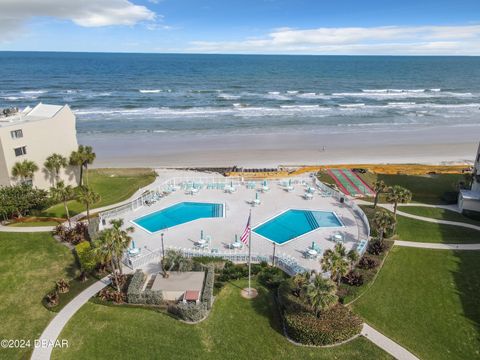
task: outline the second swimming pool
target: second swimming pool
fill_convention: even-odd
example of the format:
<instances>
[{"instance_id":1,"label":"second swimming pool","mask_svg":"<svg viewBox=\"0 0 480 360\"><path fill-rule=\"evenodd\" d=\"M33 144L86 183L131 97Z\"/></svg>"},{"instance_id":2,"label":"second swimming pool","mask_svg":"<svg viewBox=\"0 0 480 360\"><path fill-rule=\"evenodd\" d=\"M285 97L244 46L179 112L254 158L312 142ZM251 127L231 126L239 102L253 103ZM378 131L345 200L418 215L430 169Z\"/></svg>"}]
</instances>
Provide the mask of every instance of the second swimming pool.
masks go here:
<instances>
[{"instance_id":1,"label":"second swimming pool","mask_svg":"<svg viewBox=\"0 0 480 360\"><path fill-rule=\"evenodd\" d=\"M253 229L254 232L278 244L282 244L321 227L341 227L343 224L334 212L323 211L301 210L290 209Z\"/></svg>"}]
</instances>

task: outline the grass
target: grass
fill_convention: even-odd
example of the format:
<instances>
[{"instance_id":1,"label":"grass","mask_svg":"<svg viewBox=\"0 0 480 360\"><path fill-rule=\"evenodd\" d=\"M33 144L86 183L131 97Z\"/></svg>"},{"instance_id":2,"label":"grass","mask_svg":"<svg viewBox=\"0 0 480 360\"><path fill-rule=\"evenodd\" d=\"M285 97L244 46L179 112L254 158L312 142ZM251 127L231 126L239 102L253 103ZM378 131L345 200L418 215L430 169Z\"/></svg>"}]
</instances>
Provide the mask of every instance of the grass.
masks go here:
<instances>
[{"instance_id":1,"label":"grass","mask_svg":"<svg viewBox=\"0 0 480 360\"><path fill-rule=\"evenodd\" d=\"M417 202L431 204L452 203L456 202L456 185L458 181L463 179L463 175L459 174L416 175L401 175L377 174L369 173L359 175L369 184L372 185L377 180L382 180L389 186L398 185L409 189L412 193L412 201ZM385 202L385 197L380 195L380 201Z\"/></svg>"},{"instance_id":2,"label":"grass","mask_svg":"<svg viewBox=\"0 0 480 360\"><path fill-rule=\"evenodd\" d=\"M88 171L88 182L95 192L99 193L101 197L100 201L92 206L96 208L114 204L125 200L132 196L137 190L151 183L155 180L155 172L150 169L93 169ZM66 218L63 203L59 203L41 212L41 216L59 217ZM83 204L73 200L68 202L68 206L71 216L80 213L86 209Z\"/></svg>"},{"instance_id":3,"label":"grass","mask_svg":"<svg viewBox=\"0 0 480 360\"><path fill-rule=\"evenodd\" d=\"M153 358L172 359L250 359L254 358L269 359L303 358L314 359L385 359L391 357L364 338L359 338L347 344L331 348L318 348L298 347L288 342L281 332L280 322L272 294L257 285L259 296L254 300L243 299L240 295L240 288L245 285L245 281L226 285L218 295L212 312L207 320L195 325L186 324L176 320L164 313L138 308L106 306L88 303L81 309L67 325L60 337L69 340L69 349L55 349L52 359L68 359L89 358L102 359L125 358L127 354L134 354L137 359Z\"/></svg>"},{"instance_id":4,"label":"grass","mask_svg":"<svg viewBox=\"0 0 480 360\"><path fill-rule=\"evenodd\" d=\"M451 221L460 222L471 224L475 225L480 226L480 221L472 219L460 213L453 211L445 209L437 208L409 206L400 206L398 210L407 213L415 215L427 217L435 219Z\"/></svg>"},{"instance_id":5,"label":"grass","mask_svg":"<svg viewBox=\"0 0 480 360\"><path fill-rule=\"evenodd\" d=\"M356 299L366 292L370 286L371 286L382 266L383 261L387 257L388 253L393 245L393 241L384 240L386 247L385 251L379 255L374 255L367 252L365 254L367 257L375 259L379 262L379 267L372 269L365 269L357 268L356 271L363 276L363 284L360 286L353 286L343 283L340 284L338 293L336 294L339 296L341 303L348 304Z\"/></svg>"},{"instance_id":6,"label":"grass","mask_svg":"<svg viewBox=\"0 0 480 360\"><path fill-rule=\"evenodd\" d=\"M65 247L52 238L49 232L41 233L0 233L0 324L0 339L28 339L33 340L39 337L43 330L54 315L42 305L42 299L47 292L52 289L55 281L62 277L69 278L73 270L74 258L71 252ZM27 358L31 349L1 349L0 358L5 359L12 359Z\"/></svg>"},{"instance_id":7,"label":"grass","mask_svg":"<svg viewBox=\"0 0 480 360\"><path fill-rule=\"evenodd\" d=\"M479 327L480 323L480 274L478 270L480 262L480 251L466 251L460 252L394 247L391 251L376 281L366 294L354 303L353 307L368 323L423 359L480 359Z\"/></svg>"},{"instance_id":8,"label":"grass","mask_svg":"<svg viewBox=\"0 0 480 360\"><path fill-rule=\"evenodd\" d=\"M458 226L432 223L413 219L397 215L397 237L399 240L410 241L434 243L476 243L480 242L480 231L475 230Z\"/></svg>"},{"instance_id":9,"label":"grass","mask_svg":"<svg viewBox=\"0 0 480 360\"><path fill-rule=\"evenodd\" d=\"M438 224L409 218L399 215L397 215L397 222L395 239L417 242L440 243L478 243L480 238L480 231L463 227L451 225ZM362 206L361 207L369 219L371 227L373 228L371 220L375 213L373 206Z\"/></svg>"}]
</instances>

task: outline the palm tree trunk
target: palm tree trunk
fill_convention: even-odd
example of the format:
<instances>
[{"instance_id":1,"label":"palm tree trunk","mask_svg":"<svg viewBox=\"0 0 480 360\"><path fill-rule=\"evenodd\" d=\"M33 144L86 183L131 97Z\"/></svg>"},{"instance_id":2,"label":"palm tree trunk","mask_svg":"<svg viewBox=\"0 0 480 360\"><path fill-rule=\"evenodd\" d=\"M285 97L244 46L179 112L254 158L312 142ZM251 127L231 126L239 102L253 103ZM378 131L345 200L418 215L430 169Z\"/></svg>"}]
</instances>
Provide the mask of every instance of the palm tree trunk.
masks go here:
<instances>
[{"instance_id":1,"label":"palm tree trunk","mask_svg":"<svg viewBox=\"0 0 480 360\"><path fill-rule=\"evenodd\" d=\"M83 182L83 164L81 164L80 167L80 174L79 185L82 186Z\"/></svg>"},{"instance_id":2,"label":"palm tree trunk","mask_svg":"<svg viewBox=\"0 0 480 360\"><path fill-rule=\"evenodd\" d=\"M115 265L115 262L112 256L111 260L112 272L114 276L115 282L117 289L118 292L120 292L119 281L118 283L118 278Z\"/></svg>"},{"instance_id":3,"label":"palm tree trunk","mask_svg":"<svg viewBox=\"0 0 480 360\"><path fill-rule=\"evenodd\" d=\"M394 217L396 218L397 209L398 203L399 202L395 202L394 205Z\"/></svg>"},{"instance_id":4,"label":"palm tree trunk","mask_svg":"<svg viewBox=\"0 0 480 360\"><path fill-rule=\"evenodd\" d=\"M377 192L375 193L374 204L374 209L376 209L378 202L379 194L381 193Z\"/></svg>"},{"instance_id":5,"label":"palm tree trunk","mask_svg":"<svg viewBox=\"0 0 480 360\"><path fill-rule=\"evenodd\" d=\"M85 163L85 176L87 186L89 184L88 173L88 163Z\"/></svg>"},{"instance_id":6,"label":"palm tree trunk","mask_svg":"<svg viewBox=\"0 0 480 360\"><path fill-rule=\"evenodd\" d=\"M66 199L64 199L64 206L67 218L69 224L69 228L73 227L71 225L71 221L69 213L69 209L68 208Z\"/></svg>"}]
</instances>

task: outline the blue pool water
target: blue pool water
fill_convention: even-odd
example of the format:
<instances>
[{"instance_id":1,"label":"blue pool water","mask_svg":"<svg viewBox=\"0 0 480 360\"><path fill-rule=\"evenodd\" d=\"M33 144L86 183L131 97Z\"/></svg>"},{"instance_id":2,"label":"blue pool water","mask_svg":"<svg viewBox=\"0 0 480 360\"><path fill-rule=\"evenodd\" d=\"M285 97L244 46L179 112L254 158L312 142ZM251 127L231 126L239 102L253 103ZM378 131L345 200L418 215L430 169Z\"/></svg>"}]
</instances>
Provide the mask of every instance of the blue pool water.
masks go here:
<instances>
[{"instance_id":1,"label":"blue pool water","mask_svg":"<svg viewBox=\"0 0 480 360\"><path fill-rule=\"evenodd\" d=\"M223 217L223 204L191 202L182 202L134 220L134 223L152 233L164 229L169 228L195 220L202 218L208 218Z\"/></svg>"},{"instance_id":2,"label":"blue pool water","mask_svg":"<svg viewBox=\"0 0 480 360\"><path fill-rule=\"evenodd\" d=\"M332 212L322 211L294 210L292 209L283 213L253 229L254 232L278 244L282 244L295 238L321 227L339 227L343 225L336 215Z\"/></svg>"}]
</instances>

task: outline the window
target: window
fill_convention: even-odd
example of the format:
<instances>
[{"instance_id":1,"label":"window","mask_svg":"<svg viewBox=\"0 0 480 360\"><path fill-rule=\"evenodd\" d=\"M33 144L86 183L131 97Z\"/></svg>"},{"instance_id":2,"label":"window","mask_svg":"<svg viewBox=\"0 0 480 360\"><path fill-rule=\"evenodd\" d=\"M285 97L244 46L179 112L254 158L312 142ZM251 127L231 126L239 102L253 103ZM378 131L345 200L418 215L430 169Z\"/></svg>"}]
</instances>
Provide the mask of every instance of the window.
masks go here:
<instances>
[{"instance_id":1,"label":"window","mask_svg":"<svg viewBox=\"0 0 480 360\"><path fill-rule=\"evenodd\" d=\"M19 156L25 155L27 153L26 150L26 146L21 146L23 147L16 148L14 149L15 155L16 156L18 157Z\"/></svg>"},{"instance_id":2,"label":"window","mask_svg":"<svg viewBox=\"0 0 480 360\"><path fill-rule=\"evenodd\" d=\"M15 130L11 131L11 135L12 139L22 138L23 136L23 132L20 128L19 130Z\"/></svg>"}]
</instances>

